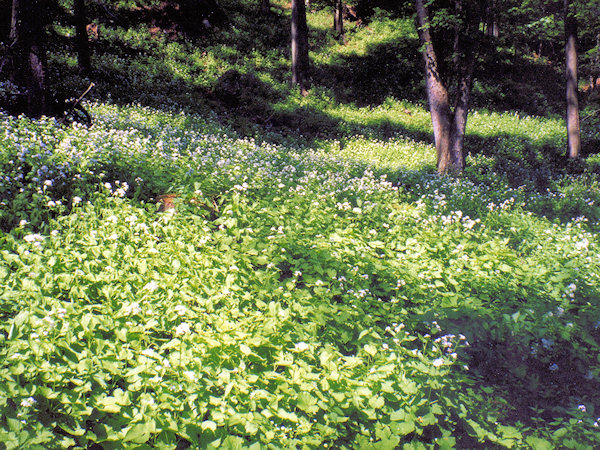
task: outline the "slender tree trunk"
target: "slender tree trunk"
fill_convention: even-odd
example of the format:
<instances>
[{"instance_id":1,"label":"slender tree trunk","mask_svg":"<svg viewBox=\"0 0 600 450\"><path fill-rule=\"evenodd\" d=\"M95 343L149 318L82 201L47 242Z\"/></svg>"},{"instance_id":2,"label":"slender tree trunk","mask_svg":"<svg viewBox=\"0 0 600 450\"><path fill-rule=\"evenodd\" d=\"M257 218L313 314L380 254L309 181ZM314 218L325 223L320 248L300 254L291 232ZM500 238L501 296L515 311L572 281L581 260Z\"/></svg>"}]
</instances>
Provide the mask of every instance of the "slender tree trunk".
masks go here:
<instances>
[{"instance_id":1,"label":"slender tree trunk","mask_svg":"<svg viewBox=\"0 0 600 450\"><path fill-rule=\"evenodd\" d=\"M596 36L596 46L593 58L592 59L592 71L589 77L589 92L592 92L600 87L600 78L599 74L600 66L600 32Z\"/></svg>"},{"instance_id":2,"label":"slender tree trunk","mask_svg":"<svg viewBox=\"0 0 600 450\"><path fill-rule=\"evenodd\" d=\"M581 147L580 132L580 124L578 98L577 71L577 25L574 11L571 10L570 0L564 0L564 20L566 44L565 50L566 56L566 96L567 110L566 114L567 118L568 152L570 158L579 158Z\"/></svg>"},{"instance_id":3,"label":"slender tree trunk","mask_svg":"<svg viewBox=\"0 0 600 450\"><path fill-rule=\"evenodd\" d=\"M495 10L496 6L494 0L490 0L487 2L485 24L486 30L486 34L491 37L495 37L495 38L499 37L499 27L497 21Z\"/></svg>"},{"instance_id":4,"label":"slender tree trunk","mask_svg":"<svg viewBox=\"0 0 600 450\"><path fill-rule=\"evenodd\" d=\"M75 39L78 58L78 64L80 69L84 72L89 72L91 68L90 51L86 26L87 17L85 0L74 0L74 15L76 35Z\"/></svg>"},{"instance_id":5,"label":"slender tree trunk","mask_svg":"<svg viewBox=\"0 0 600 450\"><path fill-rule=\"evenodd\" d=\"M309 67L308 44L308 29L306 17L306 10L304 0L292 0L291 35L292 72L292 85L299 85L303 93L306 88L305 83Z\"/></svg>"},{"instance_id":6,"label":"slender tree trunk","mask_svg":"<svg viewBox=\"0 0 600 450\"><path fill-rule=\"evenodd\" d=\"M16 84L26 89L27 97L26 113L33 117L38 117L49 112L49 100L46 83L46 61L44 28L45 24L46 4L44 0L13 0L10 37L12 49L11 80Z\"/></svg>"},{"instance_id":7,"label":"slender tree trunk","mask_svg":"<svg viewBox=\"0 0 600 450\"><path fill-rule=\"evenodd\" d=\"M460 92L454 114L451 109L448 91L441 77L439 70L439 65L430 30L429 14L423 0L416 0L416 5L418 29L425 66L425 71L428 99L432 121L437 157L437 171L442 174L449 173L460 173L464 168L464 158L463 154L464 138L470 89L463 91L469 84L468 80L463 80L459 86Z\"/></svg>"},{"instance_id":8,"label":"slender tree trunk","mask_svg":"<svg viewBox=\"0 0 600 450\"><path fill-rule=\"evenodd\" d=\"M338 35L342 41L345 41L344 27L343 20L343 11L344 5L342 0L335 0L334 7L334 22L333 27L335 31Z\"/></svg>"},{"instance_id":9,"label":"slender tree trunk","mask_svg":"<svg viewBox=\"0 0 600 450\"><path fill-rule=\"evenodd\" d=\"M463 65L458 85L456 101L454 111L451 148L451 154L453 158L452 163L456 170L461 171L465 168L464 145L470 98L472 88L474 67L474 58Z\"/></svg>"}]
</instances>

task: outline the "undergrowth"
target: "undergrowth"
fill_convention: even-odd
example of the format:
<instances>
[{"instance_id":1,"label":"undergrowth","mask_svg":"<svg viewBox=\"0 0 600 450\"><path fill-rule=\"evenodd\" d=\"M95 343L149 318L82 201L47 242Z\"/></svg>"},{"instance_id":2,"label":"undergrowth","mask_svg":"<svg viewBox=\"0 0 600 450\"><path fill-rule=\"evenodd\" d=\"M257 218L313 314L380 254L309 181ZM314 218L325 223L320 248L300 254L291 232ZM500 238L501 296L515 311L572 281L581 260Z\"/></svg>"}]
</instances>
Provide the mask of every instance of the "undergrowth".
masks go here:
<instances>
[{"instance_id":1,"label":"undergrowth","mask_svg":"<svg viewBox=\"0 0 600 450\"><path fill-rule=\"evenodd\" d=\"M417 448L450 447L589 448L598 447L600 301L598 243L600 188L595 154L575 164L564 159L564 122L558 118L482 110L470 114L467 134L468 168L461 178L436 176L429 117L419 98L419 78L401 78L382 88L357 74L349 86L335 78L346 64L363 68L399 51L384 72L413 67L414 31L408 22L379 12L368 28L350 28L346 47L330 33L328 11L311 12L313 35L325 44L312 50L316 69L308 98L287 87L288 55L279 40L288 14L281 4L278 13L258 25L245 14L231 14L233 24L187 40L153 35L139 24L132 30L103 23L95 50L99 100L87 104L95 120L91 127L0 115L0 422L0 448L241 448ZM57 51L50 58L66 72L63 87L84 85L68 56ZM599 137L593 126L584 132L588 145Z\"/></svg>"}]
</instances>

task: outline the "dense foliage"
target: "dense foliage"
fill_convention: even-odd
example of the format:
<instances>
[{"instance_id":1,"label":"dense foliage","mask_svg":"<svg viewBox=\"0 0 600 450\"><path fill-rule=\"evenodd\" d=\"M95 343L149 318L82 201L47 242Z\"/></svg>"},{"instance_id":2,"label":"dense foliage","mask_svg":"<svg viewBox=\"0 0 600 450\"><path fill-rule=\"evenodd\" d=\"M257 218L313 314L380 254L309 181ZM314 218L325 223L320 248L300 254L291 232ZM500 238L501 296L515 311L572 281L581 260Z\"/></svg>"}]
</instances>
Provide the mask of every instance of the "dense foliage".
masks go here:
<instances>
[{"instance_id":1,"label":"dense foliage","mask_svg":"<svg viewBox=\"0 0 600 450\"><path fill-rule=\"evenodd\" d=\"M564 126L542 90L536 100L548 118L480 109L468 119L468 166L462 178L437 177L428 113L421 105L415 34L410 22L378 11L367 28L348 28L348 44L342 47L329 31L328 11L309 14L313 35L321 44L313 49L313 88L306 99L287 87L286 49L276 41L286 14L264 23L251 23L247 11L228 4L232 26L186 40L151 32L147 26L103 23L95 52L98 101L86 104L95 119L92 127L0 115L0 448L319 448L472 447L596 448L599 444L600 241L600 159L592 152L600 137L592 115L583 131L588 159L566 163ZM49 59L65 75L59 88L68 90L88 85L76 72L71 55L57 44ZM491 104L506 86L491 92L491 79L481 78L476 89L480 104ZM535 89L530 85L518 85L517 93ZM539 67L523 61L523 71Z\"/></svg>"}]
</instances>

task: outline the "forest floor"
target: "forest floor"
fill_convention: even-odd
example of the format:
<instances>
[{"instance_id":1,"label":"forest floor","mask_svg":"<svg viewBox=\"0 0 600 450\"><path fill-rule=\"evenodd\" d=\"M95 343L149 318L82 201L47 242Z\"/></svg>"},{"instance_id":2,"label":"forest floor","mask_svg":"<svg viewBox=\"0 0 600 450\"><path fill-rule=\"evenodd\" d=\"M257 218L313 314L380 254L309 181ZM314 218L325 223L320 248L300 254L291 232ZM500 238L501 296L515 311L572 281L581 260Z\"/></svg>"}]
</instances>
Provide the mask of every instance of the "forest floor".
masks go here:
<instances>
[{"instance_id":1,"label":"forest floor","mask_svg":"<svg viewBox=\"0 0 600 450\"><path fill-rule=\"evenodd\" d=\"M95 122L89 127L0 115L3 132L0 142L0 448L152 448L223 447L449 448L453 447L588 448L598 447L600 307L600 158L596 153L600 136L590 101L583 126L585 158L574 162L565 157L565 127L560 110L560 75L549 65L523 58L517 72L508 58L494 79L484 65L478 80L467 130L467 170L458 178L437 176L429 115L425 106L417 41L411 22L380 11L365 28L349 25L345 46L331 33L329 11L310 12L312 76L308 97L289 87L288 18L282 3L270 17L259 18L252 5L222 2L229 24L192 34L134 20L134 9L91 11L98 19L98 39L93 42L95 71L82 79L69 48L69 29L56 25L57 43L49 57L59 91L80 93L93 79L95 99L85 103ZM528 84L529 72L545 77L543 83Z\"/></svg>"}]
</instances>

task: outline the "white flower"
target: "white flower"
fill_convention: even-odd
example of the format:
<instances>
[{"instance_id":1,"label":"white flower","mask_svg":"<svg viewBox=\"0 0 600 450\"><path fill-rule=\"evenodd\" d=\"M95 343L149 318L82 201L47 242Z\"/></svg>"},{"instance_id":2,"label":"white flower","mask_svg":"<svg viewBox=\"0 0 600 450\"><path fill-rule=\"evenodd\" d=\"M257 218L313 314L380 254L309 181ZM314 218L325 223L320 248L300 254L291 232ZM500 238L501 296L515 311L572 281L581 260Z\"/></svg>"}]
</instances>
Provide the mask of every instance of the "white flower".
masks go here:
<instances>
[{"instance_id":1,"label":"white flower","mask_svg":"<svg viewBox=\"0 0 600 450\"><path fill-rule=\"evenodd\" d=\"M189 380L193 382L197 381L197 377L195 373L192 371L184 371L183 373Z\"/></svg>"},{"instance_id":2,"label":"white flower","mask_svg":"<svg viewBox=\"0 0 600 450\"><path fill-rule=\"evenodd\" d=\"M44 240L44 237L39 234L31 234L24 236L24 240L29 243L40 242Z\"/></svg>"},{"instance_id":3,"label":"white flower","mask_svg":"<svg viewBox=\"0 0 600 450\"><path fill-rule=\"evenodd\" d=\"M188 333L190 333L191 330L189 324L184 322L177 326L175 331L176 333L176 335L184 335Z\"/></svg>"},{"instance_id":4,"label":"white flower","mask_svg":"<svg viewBox=\"0 0 600 450\"><path fill-rule=\"evenodd\" d=\"M53 185L53 182L50 180L45 180L43 184L45 185L43 186L47 186L49 187Z\"/></svg>"},{"instance_id":5,"label":"white flower","mask_svg":"<svg viewBox=\"0 0 600 450\"><path fill-rule=\"evenodd\" d=\"M149 230L149 227L144 223L138 223L135 228L136 231L143 231L145 232Z\"/></svg>"},{"instance_id":6,"label":"white flower","mask_svg":"<svg viewBox=\"0 0 600 450\"><path fill-rule=\"evenodd\" d=\"M73 197L72 201L74 205L80 203L82 201L81 197L76 196L74 197Z\"/></svg>"},{"instance_id":7,"label":"white flower","mask_svg":"<svg viewBox=\"0 0 600 450\"><path fill-rule=\"evenodd\" d=\"M28 222L28 221L24 219L19 222L19 226L25 226Z\"/></svg>"},{"instance_id":8,"label":"white flower","mask_svg":"<svg viewBox=\"0 0 600 450\"><path fill-rule=\"evenodd\" d=\"M116 189L113 195L117 197L124 197L126 194L125 190L121 188L117 188L119 189Z\"/></svg>"},{"instance_id":9,"label":"white flower","mask_svg":"<svg viewBox=\"0 0 600 450\"><path fill-rule=\"evenodd\" d=\"M156 358L158 357L158 354L151 348L149 348L142 351L141 354L147 357Z\"/></svg>"},{"instance_id":10,"label":"white flower","mask_svg":"<svg viewBox=\"0 0 600 450\"><path fill-rule=\"evenodd\" d=\"M134 315L138 314L142 311L138 302L133 302L133 303L126 305L123 309L124 314L129 316L130 315Z\"/></svg>"},{"instance_id":11,"label":"white flower","mask_svg":"<svg viewBox=\"0 0 600 450\"><path fill-rule=\"evenodd\" d=\"M308 349L309 349L309 345L307 343L303 342L299 342L295 344L295 350L300 351L304 351Z\"/></svg>"},{"instance_id":12,"label":"white flower","mask_svg":"<svg viewBox=\"0 0 600 450\"><path fill-rule=\"evenodd\" d=\"M442 358L438 358L434 360L432 364L433 364L434 367L439 367L443 365L444 364L444 360Z\"/></svg>"},{"instance_id":13,"label":"white flower","mask_svg":"<svg viewBox=\"0 0 600 450\"><path fill-rule=\"evenodd\" d=\"M32 397L30 397L24 400L19 404L23 407L30 407L37 403L36 399Z\"/></svg>"},{"instance_id":14,"label":"white flower","mask_svg":"<svg viewBox=\"0 0 600 450\"><path fill-rule=\"evenodd\" d=\"M116 233L112 233L108 238L110 240L116 240L118 239L118 235Z\"/></svg>"},{"instance_id":15,"label":"white flower","mask_svg":"<svg viewBox=\"0 0 600 450\"><path fill-rule=\"evenodd\" d=\"M183 316L187 312L187 308L183 305L176 305L174 308L176 312L179 316Z\"/></svg>"},{"instance_id":16,"label":"white flower","mask_svg":"<svg viewBox=\"0 0 600 450\"><path fill-rule=\"evenodd\" d=\"M158 285L155 281L150 281L150 282L146 284L143 288L143 290L147 290L151 292L155 291L159 286Z\"/></svg>"},{"instance_id":17,"label":"white flower","mask_svg":"<svg viewBox=\"0 0 600 450\"><path fill-rule=\"evenodd\" d=\"M580 404L579 406L578 404L578 409L583 412L586 412L587 410L585 405L584 404Z\"/></svg>"}]
</instances>

